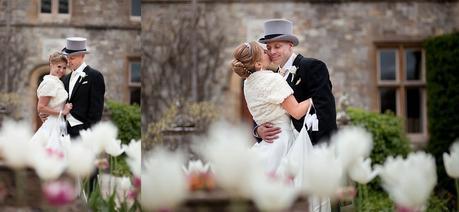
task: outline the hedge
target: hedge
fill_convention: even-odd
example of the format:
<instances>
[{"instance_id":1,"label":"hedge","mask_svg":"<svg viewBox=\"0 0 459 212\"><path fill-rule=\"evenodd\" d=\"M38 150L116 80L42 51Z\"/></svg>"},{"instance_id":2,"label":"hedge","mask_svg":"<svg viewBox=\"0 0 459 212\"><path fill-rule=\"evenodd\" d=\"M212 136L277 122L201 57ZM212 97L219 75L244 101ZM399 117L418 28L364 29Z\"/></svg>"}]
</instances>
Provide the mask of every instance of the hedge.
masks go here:
<instances>
[{"instance_id":1,"label":"hedge","mask_svg":"<svg viewBox=\"0 0 459 212\"><path fill-rule=\"evenodd\" d=\"M427 95L428 123L430 137L427 149L436 159L438 178L437 192L447 192L452 195L455 193L452 179L447 176L444 168L442 154L445 152L449 152L449 148L455 139L459 138L459 48L459 32L448 34L427 39L424 43L424 47L426 52L426 73Z\"/></svg>"}]
</instances>

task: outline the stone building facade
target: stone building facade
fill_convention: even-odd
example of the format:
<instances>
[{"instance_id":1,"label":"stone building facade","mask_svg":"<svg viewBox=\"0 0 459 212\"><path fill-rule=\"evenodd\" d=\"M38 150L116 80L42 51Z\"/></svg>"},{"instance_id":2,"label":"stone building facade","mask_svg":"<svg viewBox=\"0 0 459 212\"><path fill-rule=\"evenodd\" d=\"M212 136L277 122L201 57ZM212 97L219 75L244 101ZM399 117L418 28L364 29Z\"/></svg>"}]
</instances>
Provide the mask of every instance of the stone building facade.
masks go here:
<instances>
[{"instance_id":1,"label":"stone building facade","mask_svg":"<svg viewBox=\"0 0 459 212\"><path fill-rule=\"evenodd\" d=\"M142 6L142 26L155 26L157 21L171 13L179 14L183 11L190 11L194 7L201 7L220 21L215 27L224 27L227 41L224 45L226 59L217 71L228 72L232 51L241 42L256 40L262 35L264 21L273 18L290 19L294 24L294 32L301 42L295 51L305 56L320 59L328 65L336 101L345 94L351 106L360 107L370 111L381 112L389 109L405 119L408 134L413 142L424 142L428 140L425 81L425 53L422 47L422 42L429 37L457 31L459 27L459 3L455 1L431 1L425 0L389 1L329 0L279 1L275 0L267 1L250 0L246 1L214 0L198 0L194 1L174 0L167 1L159 0L144 0ZM223 90L224 95L218 96L216 101L218 106L224 109L227 117L240 120L247 116L241 91L241 80L234 74L228 77L224 86L217 87ZM147 68L144 72L144 80L156 71ZM153 113L149 109L149 105L144 105L143 110L144 114ZM142 35L142 42L156 38ZM148 67L150 62L146 60L142 63ZM149 93L143 93L143 98L148 98Z\"/></svg>"},{"instance_id":2,"label":"stone building facade","mask_svg":"<svg viewBox=\"0 0 459 212\"><path fill-rule=\"evenodd\" d=\"M0 58L2 70L0 70L1 88L2 93L12 93L20 97L15 110L19 118L28 121L35 127L38 123L36 116L36 90L39 82L44 75L49 73L48 62L48 55L54 51L60 51L65 45L65 38L73 36L84 37L88 39L87 43L90 54L86 56L86 63L98 70L104 75L106 86L106 92L105 99L123 102L140 102L140 62L141 54L140 35L141 31L140 12L140 0L121 0L117 1L105 0L90 1L81 0L0 0L0 46L2 50Z\"/></svg>"}]
</instances>

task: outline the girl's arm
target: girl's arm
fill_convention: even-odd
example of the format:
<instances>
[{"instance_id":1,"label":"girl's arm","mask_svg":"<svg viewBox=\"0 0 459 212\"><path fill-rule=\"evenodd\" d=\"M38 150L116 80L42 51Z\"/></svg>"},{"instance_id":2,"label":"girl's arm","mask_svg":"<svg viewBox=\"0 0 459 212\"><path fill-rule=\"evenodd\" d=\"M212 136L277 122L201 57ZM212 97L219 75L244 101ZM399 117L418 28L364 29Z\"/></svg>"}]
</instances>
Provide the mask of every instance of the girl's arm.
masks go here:
<instances>
[{"instance_id":1,"label":"girl's arm","mask_svg":"<svg viewBox=\"0 0 459 212\"><path fill-rule=\"evenodd\" d=\"M306 113L311 105L312 101L311 98L310 98L299 103L297 101L293 95L290 95L281 103L282 107L294 118L298 120L302 118Z\"/></svg>"},{"instance_id":2,"label":"girl's arm","mask_svg":"<svg viewBox=\"0 0 459 212\"><path fill-rule=\"evenodd\" d=\"M37 110L39 113L43 113L51 115L55 115L55 116L59 115L60 111L55 110L49 107L48 105L52 97L50 96L40 96L38 100L37 109ZM67 103L62 112L62 115L67 115L69 112L71 108L72 107L67 106Z\"/></svg>"}]
</instances>

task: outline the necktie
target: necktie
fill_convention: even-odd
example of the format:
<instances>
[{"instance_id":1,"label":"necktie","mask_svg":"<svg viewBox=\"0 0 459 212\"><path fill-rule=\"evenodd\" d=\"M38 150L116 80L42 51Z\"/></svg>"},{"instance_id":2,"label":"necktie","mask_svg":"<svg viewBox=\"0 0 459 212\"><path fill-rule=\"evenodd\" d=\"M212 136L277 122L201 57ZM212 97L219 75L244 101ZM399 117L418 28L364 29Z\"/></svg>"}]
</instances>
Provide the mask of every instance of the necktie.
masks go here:
<instances>
[{"instance_id":1,"label":"necktie","mask_svg":"<svg viewBox=\"0 0 459 212\"><path fill-rule=\"evenodd\" d=\"M76 71L73 71L70 78L69 89L69 100L72 94L73 90L73 89L75 85L78 78L77 73Z\"/></svg>"}]
</instances>

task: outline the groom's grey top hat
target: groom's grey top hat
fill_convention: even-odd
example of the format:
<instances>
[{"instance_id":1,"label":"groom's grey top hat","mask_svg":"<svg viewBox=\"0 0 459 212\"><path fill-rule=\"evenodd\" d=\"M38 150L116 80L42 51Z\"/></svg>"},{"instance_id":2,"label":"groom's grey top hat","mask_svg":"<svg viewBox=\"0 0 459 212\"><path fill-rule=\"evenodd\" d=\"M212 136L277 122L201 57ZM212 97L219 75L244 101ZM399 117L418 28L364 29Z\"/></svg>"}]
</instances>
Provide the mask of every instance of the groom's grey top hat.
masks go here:
<instances>
[{"instance_id":1,"label":"groom's grey top hat","mask_svg":"<svg viewBox=\"0 0 459 212\"><path fill-rule=\"evenodd\" d=\"M264 37L259 39L259 42L265 44L272 41L287 41L291 42L294 46L298 45L299 42L297 37L293 34L293 25L291 21L283 19L271 19L273 20L269 20L264 23Z\"/></svg>"},{"instance_id":2,"label":"groom's grey top hat","mask_svg":"<svg viewBox=\"0 0 459 212\"><path fill-rule=\"evenodd\" d=\"M66 38L66 45L62 52L63 53L67 55L78 54L88 54L89 52L86 47L86 38L78 37L68 37L70 38Z\"/></svg>"}]
</instances>

